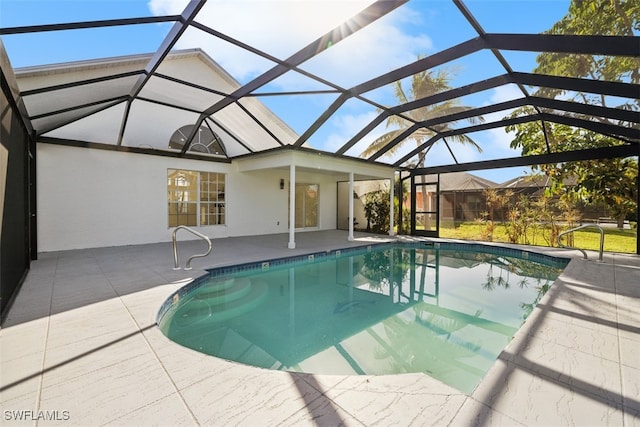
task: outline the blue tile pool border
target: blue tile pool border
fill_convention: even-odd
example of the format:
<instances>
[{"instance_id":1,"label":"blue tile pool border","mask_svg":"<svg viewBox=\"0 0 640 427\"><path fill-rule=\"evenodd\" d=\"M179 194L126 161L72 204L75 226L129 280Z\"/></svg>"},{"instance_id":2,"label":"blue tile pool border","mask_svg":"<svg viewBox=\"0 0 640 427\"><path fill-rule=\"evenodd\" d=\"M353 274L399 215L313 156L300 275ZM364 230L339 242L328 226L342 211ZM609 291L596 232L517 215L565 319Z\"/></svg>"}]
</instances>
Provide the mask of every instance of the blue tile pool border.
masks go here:
<instances>
[{"instance_id":1,"label":"blue tile pool border","mask_svg":"<svg viewBox=\"0 0 640 427\"><path fill-rule=\"evenodd\" d=\"M449 251L478 252L494 255L524 259L551 267L564 268L570 262L569 258L548 255L526 250L499 246L492 246L480 243L445 242L424 240L412 242L390 242L370 244L338 249L270 259L214 268L206 269L207 273L196 278L170 295L161 306L156 317L156 324L160 324L163 317L172 306L190 292L204 284L209 279L213 277L221 277L254 270L262 270L285 266L289 264L300 265L320 262L348 254L357 255L375 250L390 248L430 248Z\"/></svg>"}]
</instances>

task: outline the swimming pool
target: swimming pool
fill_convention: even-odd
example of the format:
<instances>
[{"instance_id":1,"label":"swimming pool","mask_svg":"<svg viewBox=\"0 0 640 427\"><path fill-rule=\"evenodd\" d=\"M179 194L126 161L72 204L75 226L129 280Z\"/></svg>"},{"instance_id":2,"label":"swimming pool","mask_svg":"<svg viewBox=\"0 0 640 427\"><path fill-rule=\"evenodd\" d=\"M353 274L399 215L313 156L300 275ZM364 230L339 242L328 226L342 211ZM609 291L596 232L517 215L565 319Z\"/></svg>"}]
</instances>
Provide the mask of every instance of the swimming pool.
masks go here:
<instances>
[{"instance_id":1,"label":"swimming pool","mask_svg":"<svg viewBox=\"0 0 640 427\"><path fill-rule=\"evenodd\" d=\"M423 372L466 393L472 391L534 307L566 265L568 260L513 249L471 244L423 242L419 244L386 244L341 250L216 269L175 293L165 302L158 315L158 323L163 333L179 344L218 357L264 368L326 374L374 375Z\"/></svg>"}]
</instances>

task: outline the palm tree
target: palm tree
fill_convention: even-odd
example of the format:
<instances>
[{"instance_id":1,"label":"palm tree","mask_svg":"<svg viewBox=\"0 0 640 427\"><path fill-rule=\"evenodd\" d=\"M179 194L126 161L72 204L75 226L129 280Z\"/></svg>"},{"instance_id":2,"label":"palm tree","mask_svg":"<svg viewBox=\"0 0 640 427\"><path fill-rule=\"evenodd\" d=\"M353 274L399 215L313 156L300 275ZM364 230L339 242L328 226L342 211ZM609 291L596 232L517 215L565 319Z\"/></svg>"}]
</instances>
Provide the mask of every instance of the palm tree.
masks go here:
<instances>
[{"instance_id":1,"label":"palm tree","mask_svg":"<svg viewBox=\"0 0 640 427\"><path fill-rule=\"evenodd\" d=\"M395 95L400 104L404 104L431 96L451 89L450 82L450 71L442 69L435 73L430 70L423 71L412 76L410 89L408 95L400 80L393 83ZM408 117L415 122L423 122L434 118L462 112L472 109L472 107L462 106L456 98L436 104L427 105L404 113ZM374 140L360 155L364 157L372 155L415 123L398 116L394 115L388 118L386 124L387 128L393 127L393 129ZM384 154L393 155L406 141L413 140L419 146L437 134L452 130L451 125L456 122L451 122L418 129L408 138L400 142ZM481 153L481 147L469 136L462 134L451 136L452 140L458 143L475 147ZM417 167L423 167L428 149L418 154ZM484 122L482 115L466 119L470 124Z\"/></svg>"},{"instance_id":2,"label":"palm tree","mask_svg":"<svg viewBox=\"0 0 640 427\"><path fill-rule=\"evenodd\" d=\"M432 104L408 111L404 115L413 121L408 120L396 115L391 116L387 119L386 128L394 128L375 140L361 153L361 157L368 157L381 149L416 122L423 122L434 118L462 112L472 109L472 107L462 106L456 98L436 104ZM444 68L435 73L430 70L425 70L412 76L408 95L400 80L393 83L395 95L400 104L404 104L443 92L451 89L450 82L450 72ZM452 130L452 125L456 122L448 122L418 129L409 137L403 140L387 151L384 155L389 156L397 152L406 141L413 140L419 146L437 134ZM481 148L472 138L464 134L450 136L452 140L460 144L474 146L479 152L483 152ZM417 167L424 167L426 155L430 148L430 146L418 153ZM472 124L485 121L482 115L464 119ZM422 199L425 204L427 194L423 186L422 193ZM429 221L427 217L427 228Z\"/></svg>"}]
</instances>

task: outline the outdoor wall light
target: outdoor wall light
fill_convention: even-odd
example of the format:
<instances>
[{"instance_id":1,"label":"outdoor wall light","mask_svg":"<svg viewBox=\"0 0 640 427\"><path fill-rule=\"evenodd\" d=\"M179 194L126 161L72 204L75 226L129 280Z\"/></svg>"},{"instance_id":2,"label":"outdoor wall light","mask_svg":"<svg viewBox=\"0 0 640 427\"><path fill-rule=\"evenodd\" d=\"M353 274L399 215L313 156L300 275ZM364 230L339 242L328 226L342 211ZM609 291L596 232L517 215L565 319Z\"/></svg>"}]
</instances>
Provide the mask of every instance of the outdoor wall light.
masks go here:
<instances>
[{"instance_id":1,"label":"outdoor wall light","mask_svg":"<svg viewBox=\"0 0 640 427\"><path fill-rule=\"evenodd\" d=\"M279 186L281 190L284 189L284 185L285 183L284 179L280 179Z\"/></svg>"}]
</instances>

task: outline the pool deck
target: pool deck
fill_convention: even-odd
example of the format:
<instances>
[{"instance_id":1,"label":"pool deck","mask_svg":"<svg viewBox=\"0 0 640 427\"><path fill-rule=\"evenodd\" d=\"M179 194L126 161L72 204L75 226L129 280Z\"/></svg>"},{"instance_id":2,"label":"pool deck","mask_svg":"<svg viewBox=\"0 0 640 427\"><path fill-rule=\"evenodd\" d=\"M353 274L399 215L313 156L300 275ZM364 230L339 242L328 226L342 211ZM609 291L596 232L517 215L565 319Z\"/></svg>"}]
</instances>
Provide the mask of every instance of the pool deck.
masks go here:
<instances>
[{"instance_id":1,"label":"pool deck","mask_svg":"<svg viewBox=\"0 0 640 427\"><path fill-rule=\"evenodd\" d=\"M155 325L155 316L162 302L180 286L203 273L201 269L385 241L385 237L356 233L356 241L348 242L344 231L296 233L297 249L287 249L288 234L213 240L214 252L206 258L194 259L192 271L173 271L171 243L43 253L34 263L1 328L0 396L2 425L113 425L144 426L148 425L285 426L291 425L508 426L640 426L640 256L607 253L601 263L593 252L585 262L577 251L535 247L535 251L575 257L471 395L464 394L425 375L363 376L317 375L272 371L220 360L183 347L168 340ZM201 252L202 242L180 242L180 254Z\"/></svg>"}]
</instances>

